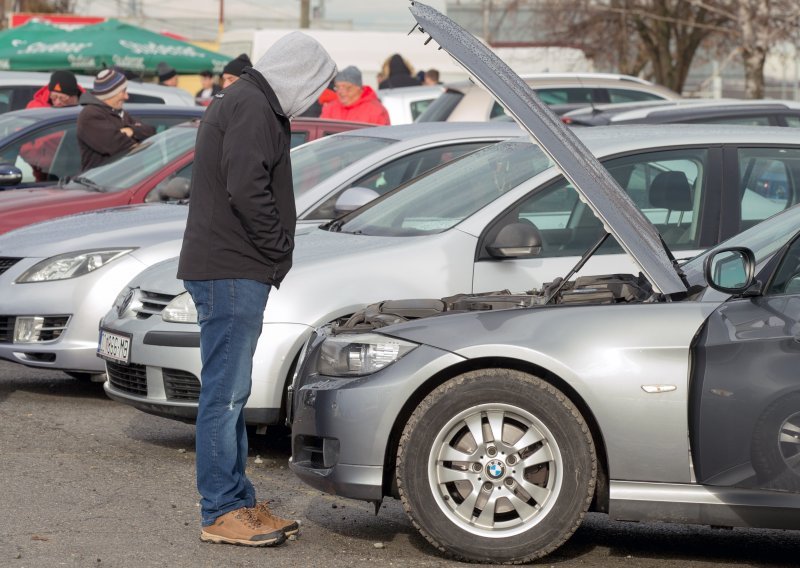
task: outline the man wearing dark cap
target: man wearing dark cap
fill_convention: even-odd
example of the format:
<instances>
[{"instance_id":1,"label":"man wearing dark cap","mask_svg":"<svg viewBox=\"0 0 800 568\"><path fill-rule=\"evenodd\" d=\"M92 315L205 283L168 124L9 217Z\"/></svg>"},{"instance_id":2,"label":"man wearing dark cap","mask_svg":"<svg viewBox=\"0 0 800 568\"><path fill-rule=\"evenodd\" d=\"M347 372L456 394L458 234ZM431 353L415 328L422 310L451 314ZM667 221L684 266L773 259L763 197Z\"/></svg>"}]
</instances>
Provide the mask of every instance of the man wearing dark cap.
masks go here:
<instances>
[{"instance_id":1,"label":"man wearing dark cap","mask_svg":"<svg viewBox=\"0 0 800 568\"><path fill-rule=\"evenodd\" d=\"M75 76L72 72L63 70L52 73L49 84L41 88L35 93L33 98L26 106L26 108L57 107L77 106L79 97L84 91L78 84Z\"/></svg>"},{"instance_id":2,"label":"man wearing dark cap","mask_svg":"<svg viewBox=\"0 0 800 568\"><path fill-rule=\"evenodd\" d=\"M371 123L381 125L389 125L390 121L388 113L371 87L362 85L362 75L359 69L351 65L340 71L334 78L334 87L337 98L323 105L320 117L340 120Z\"/></svg>"},{"instance_id":3,"label":"man wearing dark cap","mask_svg":"<svg viewBox=\"0 0 800 568\"><path fill-rule=\"evenodd\" d=\"M173 87L177 87L178 84L177 71L165 62L159 62L157 65L156 72L158 77L159 85Z\"/></svg>"},{"instance_id":4,"label":"man wearing dark cap","mask_svg":"<svg viewBox=\"0 0 800 568\"><path fill-rule=\"evenodd\" d=\"M103 70L96 76L91 93L84 93L80 98L80 104L84 106L78 117L77 126L77 136L81 154L81 171L107 163L155 133L155 129L136 120L123 110L124 101L128 99L127 90L127 79L123 73L113 68Z\"/></svg>"},{"instance_id":5,"label":"man wearing dark cap","mask_svg":"<svg viewBox=\"0 0 800 568\"><path fill-rule=\"evenodd\" d=\"M238 80L240 76L246 67L251 67L252 63L249 57L244 52L234 59L227 63L223 69L222 76L222 87L223 89Z\"/></svg>"}]
</instances>

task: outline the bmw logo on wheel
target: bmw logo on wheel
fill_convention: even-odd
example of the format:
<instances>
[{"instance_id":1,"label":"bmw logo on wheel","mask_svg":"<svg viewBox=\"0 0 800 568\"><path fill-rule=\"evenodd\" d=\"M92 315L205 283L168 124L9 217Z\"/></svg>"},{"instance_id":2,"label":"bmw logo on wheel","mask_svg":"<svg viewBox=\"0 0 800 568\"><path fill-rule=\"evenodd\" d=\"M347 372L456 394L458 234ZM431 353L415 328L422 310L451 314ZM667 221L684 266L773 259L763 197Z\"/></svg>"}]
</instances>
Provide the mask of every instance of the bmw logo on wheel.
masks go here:
<instances>
[{"instance_id":1,"label":"bmw logo on wheel","mask_svg":"<svg viewBox=\"0 0 800 568\"><path fill-rule=\"evenodd\" d=\"M498 479L505 474L505 467L503 463L499 460L492 460L487 466L486 470L489 477L493 479Z\"/></svg>"}]
</instances>

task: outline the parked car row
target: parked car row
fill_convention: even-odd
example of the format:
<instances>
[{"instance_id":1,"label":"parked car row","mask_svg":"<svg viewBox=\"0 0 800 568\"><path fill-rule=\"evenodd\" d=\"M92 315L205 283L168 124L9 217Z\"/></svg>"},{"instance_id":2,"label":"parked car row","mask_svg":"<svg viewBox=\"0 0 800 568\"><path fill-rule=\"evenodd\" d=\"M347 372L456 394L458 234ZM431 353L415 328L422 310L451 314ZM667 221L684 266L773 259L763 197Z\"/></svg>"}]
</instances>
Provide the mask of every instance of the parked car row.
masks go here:
<instances>
[{"instance_id":1,"label":"parked car row","mask_svg":"<svg viewBox=\"0 0 800 568\"><path fill-rule=\"evenodd\" d=\"M719 125L621 125L569 129L529 86L467 32L422 3L410 6L420 28L467 69L490 103L515 121L458 122L370 128L312 121L305 126L315 140L291 150L298 221L292 270L269 301L254 358L253 384L244 419L255 427L288 422L292 427L292 471L317 489L371 502L397 496L423 536L439 550L468 561L523 563L547 555L568 539L588 510L606 512L613 518L800 529L800 388L794 375L800 298L800 143L791 129ZM28 366L63 370L78 378L104 377L107 396L151 414L194 421L200 392L200 342L196 308L175 272L186 216L197 127L191 121L161 132L116 162L85 172L54 189L16 190L0 195L0 284L0 357ZM630 79L606 76L607 80L649 98L658 89ZM70 207L81 214L52 219Z\"/></svg>"}]
</instances>

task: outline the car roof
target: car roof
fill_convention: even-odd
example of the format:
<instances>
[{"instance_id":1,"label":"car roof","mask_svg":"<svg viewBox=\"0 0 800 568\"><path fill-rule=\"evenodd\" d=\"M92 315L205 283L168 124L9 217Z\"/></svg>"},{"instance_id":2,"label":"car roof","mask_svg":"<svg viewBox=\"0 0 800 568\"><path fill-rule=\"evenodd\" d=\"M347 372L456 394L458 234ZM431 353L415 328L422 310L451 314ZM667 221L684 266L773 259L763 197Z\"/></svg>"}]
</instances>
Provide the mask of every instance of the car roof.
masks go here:
<instances>
[{"instance_id":1,"label":"car roof","mask_svg":"<svg viewBox=\"0 0 800 568\"><path fill-rule=\"evenodd\" d=\"M549 73L545 74L524 74L519 76L529 85L534 88L556 87L593 88L599 87L620 88L650 92L659 94L669 99L679 99L681 95L663 86L630 76L615 76L611 74ZM464 80L444 84L446 90L464 91L479 88L475 83L469 80Z\"/></svg>"},{"instance_id":2,"label":"car roof","mask_svg":"<svg viewBox=\"0 0 800 568\"><path fill-rule=\"evenodd\" d=\"M516 133L522 133L521 129L514 122L456 122L452 123L438 122L415 123L402 125L373 127L367 130L354 130L335 134L338 136L366 136L400 141L414 139L421 137L428 137L432 139L447 139L453 136L512 136Z\"/></svg>"},{"instance_id":3,"label":"car roof","mask_svg":"<svg viewBox=\"0 0 800 568\"><path fill-rule=\"evenodd\" d=\"M197 106L168 105L160 104L131 103L124 106L125 110L134 116L138 112L144 112L150 114L184 114L194 116L202 116L205 107ZM41 107L12 111L4 113L0 116L5 117L11 117L15 116L28 117L40 120L45 120L53 118L68 117L79 114L83 108L83 104L70 107Z\"/></svg>"},{"instance_id":4,"label":"car roof","mask_svg":"<svg viewBox=\"0 0 800 568\"><path fill-rule=\"evenodd\" d=\"M131 80L127 82L129 92L136 94L149 95L161 98L167 104L174 104L180 106L196 106L195 98L188 92L179 88ZM0 86L12 86L16 85L33 86L45 86L49 84L51 72L0 71ZM95 77L90 75L76 74L77 81L84 88L92 88Z\"/></svg>"}]
</instances>

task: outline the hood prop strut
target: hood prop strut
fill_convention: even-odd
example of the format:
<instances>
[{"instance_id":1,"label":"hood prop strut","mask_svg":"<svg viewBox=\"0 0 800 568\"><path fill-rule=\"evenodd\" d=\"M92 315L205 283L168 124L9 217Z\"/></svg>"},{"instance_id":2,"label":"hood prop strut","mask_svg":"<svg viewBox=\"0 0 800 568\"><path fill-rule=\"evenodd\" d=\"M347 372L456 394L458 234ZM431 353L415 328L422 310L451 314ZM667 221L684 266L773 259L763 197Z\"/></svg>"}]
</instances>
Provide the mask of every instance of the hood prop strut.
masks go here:
<instances>
[{"instance_id":1,"label":"hood prop strut","mask_svg":"<svg viewBox=\"0 0 800 568\"><path fill-rule=\"evenodd\" d=\"M580 270L593 255L603 244L610 235L607 231L589 250L587 250L578 262L566 276L560 281L555 289L550 292L544 303L546 306L557 295L567 282L569 282L573 275Z\"/></svg>"}]
</instances>

